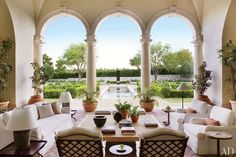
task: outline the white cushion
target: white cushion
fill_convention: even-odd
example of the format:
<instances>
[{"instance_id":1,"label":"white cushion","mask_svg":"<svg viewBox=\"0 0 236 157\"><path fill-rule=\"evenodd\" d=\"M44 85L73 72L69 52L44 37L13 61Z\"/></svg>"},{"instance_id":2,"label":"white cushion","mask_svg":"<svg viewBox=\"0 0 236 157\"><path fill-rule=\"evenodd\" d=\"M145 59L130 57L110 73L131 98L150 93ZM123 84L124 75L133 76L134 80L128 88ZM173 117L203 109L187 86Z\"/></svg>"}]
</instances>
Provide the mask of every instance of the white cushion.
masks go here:
<instances>
[{"instance_id":1,"label":"white cushion","mask_svg":"<svg viewBox=\"0 0 236 157\"><path fill-rule=\"evenodd\" d=\"M198 138L198 134L201 133L203 133L204 134L207 127L207 125L202 125L187 123L185 123L184 126L184 132L189 136L193 136L197 138Z\"/></svg>"},{"instance_id":2,"label":"white cushion","mask_svg":"<svg viewBox=\"0 0 236 157\"><path fill-rule=\"evenodd\" d=\"M197 111L197 113L205 114L207 111L208 104L205 102L199 100L193 99L192 103L191 108Z\"/></svg>"},{"instance_id":3,"label":"white cushion","mask_svg":"<svg viewBox=\"0 0 236 157\"><path fill-rule=\"evenodd\" d=\"M215 105L212 109L212 110L210 114L210 118L220 121L220 125L223 126L231 126L233 125L235 116L233 111L222 107L216 106Z\"/></svg>"},{"instance_id":4,"label":"white cushion","mask_svg":"<svg viewBox=\"0 0 236 157\"><path fill-rule=\"evenodd\" d=\"M48 105L37 106L38 111L39 113L40 119L43 118L49 117L54 115L54 113L50 104L46 104Z\"/></svg>"},{"instance_id":5,"label":"white cushion","mask_svg":"<svg viewBox=\"0 0 236 157\"><path fill-rule=\"evenodd\" d=\"M8 122L12 113L12 111L8 111L10 112L4 112L2 115L3 121L6 126Z\"/></svg>"}]
</instances>

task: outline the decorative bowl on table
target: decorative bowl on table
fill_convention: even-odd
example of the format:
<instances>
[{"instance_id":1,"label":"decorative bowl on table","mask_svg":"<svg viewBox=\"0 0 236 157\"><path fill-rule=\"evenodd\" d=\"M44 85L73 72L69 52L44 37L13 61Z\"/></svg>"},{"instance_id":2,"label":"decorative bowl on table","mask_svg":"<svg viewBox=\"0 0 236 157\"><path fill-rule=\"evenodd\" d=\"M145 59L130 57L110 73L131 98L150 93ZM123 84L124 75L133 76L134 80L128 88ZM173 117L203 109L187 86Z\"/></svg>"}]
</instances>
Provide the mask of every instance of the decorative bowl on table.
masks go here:
<instances>
[{"instance_id":1,"label":"decorative bowl on table","mask_svg":"<svg viewBox=\"0 0 236 157\"><path fill-rule=\"evenodd\" d=\"M104 116L97 116L93 117L94 122L96 126L100 128L104 126L107 118Z\"/></svg>"},{"instance_id":2,"label":"decorative bowl on table","mask_svg":"<svg viewBox=\"0 0 236 157\"><path fill-rule=\"evenodd\" d=\"M113 116L114 120L117 122L121 121L122 119L122 114L119 112L115 112Z\"/></svg>"}]
</instances>

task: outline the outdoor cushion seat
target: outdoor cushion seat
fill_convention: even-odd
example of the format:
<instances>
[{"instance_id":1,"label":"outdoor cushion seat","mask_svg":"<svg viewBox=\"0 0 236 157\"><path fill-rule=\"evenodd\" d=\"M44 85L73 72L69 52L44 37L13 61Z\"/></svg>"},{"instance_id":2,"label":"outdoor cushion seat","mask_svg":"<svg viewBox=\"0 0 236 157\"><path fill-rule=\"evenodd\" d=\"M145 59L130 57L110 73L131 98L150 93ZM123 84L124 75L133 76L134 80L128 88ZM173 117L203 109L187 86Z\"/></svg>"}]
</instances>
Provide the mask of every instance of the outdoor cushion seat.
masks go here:
<instances>
[{"instance_id":1,"label":"outdoor cushion seat","mask_svg":"<svg viewBox=\"0 0 236 157\"><path fill-rule=\"evenodd\" d=\"M192 103L190 107L191 109L196 110L196 113L185 113L185 109L177 109L177 111L175 112L171 112L170 115L170 126L172 129L179 130L183 131L183 124L185 123L189 123L192 118L195 117L205 118L209 117L210 112L212 108L213 107L205 102L194 99L193 99Z\"/></svg>"}]
</instances>

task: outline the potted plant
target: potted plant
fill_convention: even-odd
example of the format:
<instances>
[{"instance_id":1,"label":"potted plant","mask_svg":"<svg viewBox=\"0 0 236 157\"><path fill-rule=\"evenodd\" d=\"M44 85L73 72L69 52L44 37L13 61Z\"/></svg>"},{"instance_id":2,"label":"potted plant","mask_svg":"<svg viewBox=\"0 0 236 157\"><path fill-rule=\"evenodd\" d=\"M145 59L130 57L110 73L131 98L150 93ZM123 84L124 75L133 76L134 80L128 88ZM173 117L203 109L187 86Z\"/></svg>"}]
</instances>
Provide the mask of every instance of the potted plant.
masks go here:
<instances>
[{"instance_id":1,"label":"potted plant","mask_svg":"<svg viewBox=\"0 0 236 157\"><path fill-rule=\"evenodd\" d=\"M86 97L84 101L83 99L83 107L86 112L91 112L95 111L97 107L97 103L98 103L96 99L96 92L89 92L85 91L85 97Z\"/></svg>"},{"instance_id":2,"label":"potted plant","mask_svg":"<svg viewBox=\"0 0 236 157\"><path fill-rule=\"evenodd\" d=\"M135 123L138 121L140 113L141 112L137 110L138 108L138 106L133 106L130 110L128 114L131 118L132 122Z\"/></svg>"},{"instance_id":3,"label":"potted plant","mask_svg":"<svg viewBox=\"0 0 236 157\"><path fill-rule=\"evenodd\" d=\"M210 80L212 80L212 71L210 70L206 70L207 65L206 62L203 62L200 66L198 70L198 74L194 75L195 80L196 81L192 83L193 87L196 91L198 93L198 97L197 99L205 102L209 104L211 104L211 101L207 95L204 95L204 94L207 89L207 88L211 86L211 84Z\"/></svg>"},{"instance_id":4,"label":"potted plant","mask_svg":"<svg viewBox=\"0 0 236 157\"><path fill-rule=\"evenodd\" d=\"M140 106L142 109L143 107L146 112L151 112L153 109L155 105L155 101L152 97L156 95L156 92L152 89L147 89L147 90L139 94L140 100Z\"/></svg>"},{"instance_id":5,"label":"potted plant","mask_svg":"<svg viewBox=\"0 0 236 157\"><path fill-rule=\"evenodd\" d=\"M232 109L236 111L236 47L230 39L222 48L222 49L218 51L219 53L219 58L222 58L223 64L227 67L229 67L230 71L230 75L228 79L227 80L231 82L231 86L233 90L233 97L230 101Z\"/></svg>"},{"instance_id":6,"label":"potted plant","mask_svg":"<svg viewBox=\"0 0 236 157\"><path fill-rule=\"evenodd\" d=\"M5 40L2 40L0 44L0 94L3 93L3 92L7 87L8 76L12 70L12 66L11 65L7 63L7 59L10 51L12 48L13 42L9 39ZM0 112L2 112L6 111L8 107L9 101L3 101L2 97L0 95Z\"/></svg>"},{"instance_id":7,"label":"potted plant","mask_svg":"<svg viewBox=\"0 0 236 157\"><path fill-rule=\"evenodd\" d=\"M32 87L34 90L35 94L29 99L28 104L32 104L36 102L40 102L44 100L43 99L41 95L40 95L42 92L42 85L44 85L49 78L44 72L44 68L37 63L38 62L35 62L31 63L31 65L34 71L33 74L34 75L29 78L32 79Z\"/></svg>"},{"instance_id":8,"label":"potted plant","mask_svg":"<svg viewBox=\"0 0 236 157\"><path fill-rule=\"evenodd\" d=\"M117 104L115 104L116 109L122 114L122 119L126 119L128 115L128 113L131 107L131 104L127 103L127 101L123 102L124 103L120 102Z\"/></svg>"}]
</instances>

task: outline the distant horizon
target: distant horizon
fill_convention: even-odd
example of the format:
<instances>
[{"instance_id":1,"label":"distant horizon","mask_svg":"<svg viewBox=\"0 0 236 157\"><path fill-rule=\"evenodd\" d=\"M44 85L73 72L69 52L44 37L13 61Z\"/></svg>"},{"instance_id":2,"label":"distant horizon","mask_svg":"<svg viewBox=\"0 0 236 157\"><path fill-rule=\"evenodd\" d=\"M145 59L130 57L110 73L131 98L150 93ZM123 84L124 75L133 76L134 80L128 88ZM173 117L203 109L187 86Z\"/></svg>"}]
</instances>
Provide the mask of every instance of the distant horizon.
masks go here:
<instances>
[{"instance_id":1,"label":"distant horizon","mask_svg":"<svg viewBox=\"0 0 236 157\"><path fill-rule=\"evenodd\" d=\"M96 62L96 69L121 69L125 68L130 69L134 69L136 68L129 65L129 59L133 57L137 53L141 50L141 45L140 41L141 37L141 31L138 25L134 20L127 16L107 16L99 25L96 32L96 53L97 57ZM72 44L85 43L86 31L84 26L81 21L71 16L59 16L49 21L45 27L45 30L43 34L45 44L44 44L41 50L53 59L54 67L58 57L62 56L66 48L67 48ZM178 51L182 49L189 49L190 52L193 52L193 44L191 43L193 35L190 27L184 20L179 17L175 16L170 17L168 16L163 16L156 21L153 26L151 32L151 36L152 42L149 44L159 41L166 44L169 44L174 52Z\"/></svg>"}]
</instances>

